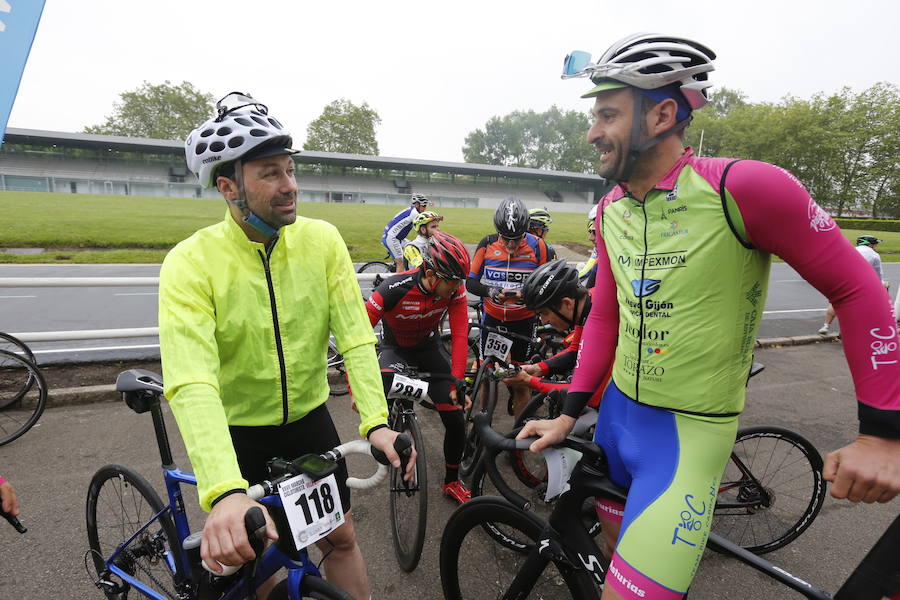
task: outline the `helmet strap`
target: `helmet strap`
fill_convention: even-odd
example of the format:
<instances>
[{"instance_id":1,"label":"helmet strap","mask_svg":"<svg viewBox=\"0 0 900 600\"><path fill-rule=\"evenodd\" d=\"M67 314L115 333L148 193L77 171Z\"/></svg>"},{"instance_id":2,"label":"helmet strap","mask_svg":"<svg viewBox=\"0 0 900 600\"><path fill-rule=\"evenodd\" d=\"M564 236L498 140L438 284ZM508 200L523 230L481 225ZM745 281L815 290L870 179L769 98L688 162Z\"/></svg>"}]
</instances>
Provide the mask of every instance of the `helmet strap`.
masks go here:
<instances>
[{"instance_id":1,"label":"helmet strap","mask_svg":"<svg viewBox=\"0 0 900 600\"><path fill-rule=\"evenodd\" d=\"M625 165L620 175L616 179L621 182L627 182L632 174L634 167L639 156L657 144L662 140L685 129L693 119L692 115L678 122L671 128L640 143L641 127L641 121L644 115L642 108L644 96L638 88L632 86L633 104L633 117L629 148Z\"/></svg>"},{"instance_id":2,"label":"helmet strap","mask_svg":"<svg viewBox=\"0 0 900 600\"><path fill-rule=\"evenodd\" d=\"M243 175L242 171L243 161L239 159L234 162L234 176L237 187L237 197L233 204L240 210L243 215L243 222L251 226L267 238L277 237L279 229L272 226L250 210L246 198Z\"/></svg>"}]
</instances>

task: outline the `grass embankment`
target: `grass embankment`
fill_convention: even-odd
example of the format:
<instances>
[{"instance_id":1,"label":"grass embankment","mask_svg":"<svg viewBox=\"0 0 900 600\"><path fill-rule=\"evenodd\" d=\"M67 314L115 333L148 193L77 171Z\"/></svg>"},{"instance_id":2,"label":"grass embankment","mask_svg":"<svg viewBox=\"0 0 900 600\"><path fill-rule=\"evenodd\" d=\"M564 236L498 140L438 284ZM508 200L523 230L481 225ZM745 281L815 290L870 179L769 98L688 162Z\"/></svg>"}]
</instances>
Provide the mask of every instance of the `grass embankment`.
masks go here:
<instances>
[{"instance_id":1,"label":"grass embankment","mask_svg":"<svg viewBox=\"0 0 900 600\"><path fill-rule=\"evenodd\" d=\"M226 212L224 200L16 192L0 192L0 211L7 217L0 222L0 248L44 248L45 252L38 254L10 254L0 252L0 263L159 263L171 247L198 229L220 221ZM380 259L386 254L380 242L383 225L402 207L394 205L302 203L298 207L298 214L331 222L340 230L354 261ZM445 218L442 229L473 245L493 229L491 209L436 208ZM547 240L552 244L563 242L586 245L586 214L555 212L553 225ZM878 249L885 261L900 260L900 232L870 232L884 240ZM843 233L852 241L859 235L869 232L847 230Z\"/></svg>"}]
</instances>

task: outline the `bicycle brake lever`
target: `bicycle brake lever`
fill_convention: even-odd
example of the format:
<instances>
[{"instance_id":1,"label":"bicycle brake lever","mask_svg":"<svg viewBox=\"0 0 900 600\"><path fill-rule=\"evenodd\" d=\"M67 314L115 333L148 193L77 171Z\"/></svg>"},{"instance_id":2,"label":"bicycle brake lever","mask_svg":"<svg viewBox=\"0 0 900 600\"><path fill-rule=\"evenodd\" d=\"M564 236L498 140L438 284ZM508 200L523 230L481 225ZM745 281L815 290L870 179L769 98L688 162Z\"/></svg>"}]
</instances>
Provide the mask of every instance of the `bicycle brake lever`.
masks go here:
<instances>
[{"instance_id":1,"label":"bicycle brake lever","mask_svg":"<svg viewBox=\"0 0 900 600\"><path fill-rule=\"evenodd\" d=\"M409 483L404 477L412 451L412 441L404 434L400 434L395 439L394 444L394 448L400 457L401 465L400 469L401 473L401 479L405 491L409 492Z\"/></svg>"}]
</instances>

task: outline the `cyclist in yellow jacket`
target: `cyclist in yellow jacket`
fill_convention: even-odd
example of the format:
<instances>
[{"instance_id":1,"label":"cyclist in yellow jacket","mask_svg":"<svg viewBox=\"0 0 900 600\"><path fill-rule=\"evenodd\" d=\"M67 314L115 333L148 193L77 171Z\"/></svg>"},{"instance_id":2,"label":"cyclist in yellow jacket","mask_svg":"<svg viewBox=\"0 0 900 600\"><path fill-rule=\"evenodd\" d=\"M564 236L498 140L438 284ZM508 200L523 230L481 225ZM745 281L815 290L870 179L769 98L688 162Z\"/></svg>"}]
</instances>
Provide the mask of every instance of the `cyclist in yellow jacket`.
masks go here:
<instances>
[{"instance_id":1,"label":"cyclist in yellow jacket","mask_svg":"<svg viewBox=\"0 0 900 600\"><path fill-rule=\"evenodd\" d=\"M215 186L229 204L223 221L199 231L177 245L165 258L160 274L159 327L165 389L198 480L200 503L210 514L204 527L201 555L207 564L239 565L255 556L246 538L243 516L255 503L245 493L249 484L266 478L265 461L275 456L291 458L332 448L340 442L327 409L326 357L330 333L344 358L361 418L360 431L398 467L401 462L391 446L397 434L386 427L386 408L374 340L345 243L332 224L296 216L297 188L290 135L262 104L235 91L217 103L218 115L193 131L184 143L188 165L206 188ZM346 467L340 468L337 480L346 522L317 543L325 555L325 576L360 600L370 596L365 565L357 545L346 486ZM267 534L271 540L278 536L267 515Z\"/></svg>"}]
</instances>

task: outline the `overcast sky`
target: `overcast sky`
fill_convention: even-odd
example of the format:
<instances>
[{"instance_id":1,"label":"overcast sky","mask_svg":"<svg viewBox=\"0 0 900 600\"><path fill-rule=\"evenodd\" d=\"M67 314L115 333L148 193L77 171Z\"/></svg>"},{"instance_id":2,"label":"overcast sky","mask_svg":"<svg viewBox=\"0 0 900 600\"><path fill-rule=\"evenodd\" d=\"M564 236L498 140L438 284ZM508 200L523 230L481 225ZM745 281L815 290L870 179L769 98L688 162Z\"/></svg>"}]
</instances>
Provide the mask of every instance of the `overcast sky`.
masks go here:
<instances>
[{"instance_id":1,"label":"overcast sky","mask_svg":"<svg viewBox=\"0 0 900 600\"><path fill-rule=\"evenodd\" d=\"M465 136L491 119L518 110L544 111L554 104L566 110L588 110L591 102L578 97L588 86L586 80L559 80L561 62L570 49L583 49L598 55L612 42L636 30L674 33L701 41L717 53L713 84L743 90L751 101L776 101L788 94L803 98L849 86L857 93L881 80L900 85L900 53L897 29L900 22L900 3L895 0L759 0L739 2L728 0L537 1L457 0L453 2L322 0L48 0L7 126L70 132L103 122L122 92L150 83L188 81L217 98L234 89L251 93L290 129L299 149L308 125L331 101L343 97L359 105L366 101L383 118L376 134L382 156L461 161Z\"/></svg>"}]
</instances>

